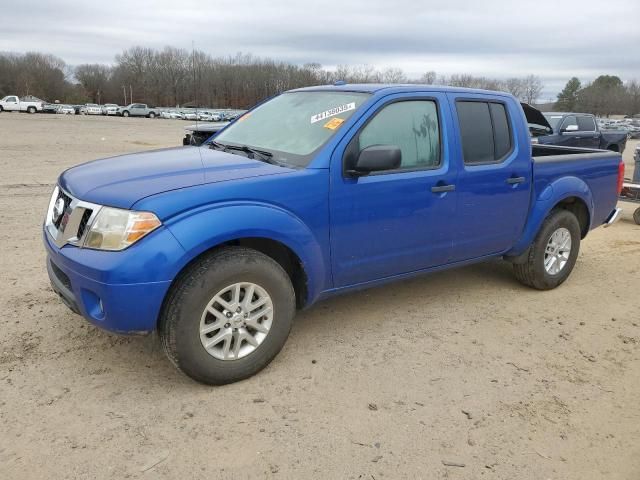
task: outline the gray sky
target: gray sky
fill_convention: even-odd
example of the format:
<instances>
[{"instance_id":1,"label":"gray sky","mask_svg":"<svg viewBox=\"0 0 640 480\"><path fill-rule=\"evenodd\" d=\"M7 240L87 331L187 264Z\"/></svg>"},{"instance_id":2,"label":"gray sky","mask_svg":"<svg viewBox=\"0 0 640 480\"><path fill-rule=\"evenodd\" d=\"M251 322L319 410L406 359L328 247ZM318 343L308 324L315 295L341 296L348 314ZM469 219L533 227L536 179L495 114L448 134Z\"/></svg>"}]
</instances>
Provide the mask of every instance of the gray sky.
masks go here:
<instances>
[{"instance_id":1,"label":"gray sky","mask_svg":"<svg viewBox=\"0 0 640 480\"><path fill-rule=\"evenodd\" d=\"M369 64L379 68L400 67L411 77L418 77L425 71L435 70L439 74L468 73L500 78L537 74L545 81L544 101L557 93L572 75L586 82L601 74L617 74L624 80L640 79L640 0L475 0L383 0L344 0L340 2L308 0L219 0L208 2L204 0L105 0L2 0L0 51L40 51L55 54L71 65L82 63L112 63L116 54L131 46L138 45L160 48L169 45L190 49L193 40L198 49L216 56L243 52L296 63L318 62L328 68L341 64Z\"/></svg>"}]
</instances>

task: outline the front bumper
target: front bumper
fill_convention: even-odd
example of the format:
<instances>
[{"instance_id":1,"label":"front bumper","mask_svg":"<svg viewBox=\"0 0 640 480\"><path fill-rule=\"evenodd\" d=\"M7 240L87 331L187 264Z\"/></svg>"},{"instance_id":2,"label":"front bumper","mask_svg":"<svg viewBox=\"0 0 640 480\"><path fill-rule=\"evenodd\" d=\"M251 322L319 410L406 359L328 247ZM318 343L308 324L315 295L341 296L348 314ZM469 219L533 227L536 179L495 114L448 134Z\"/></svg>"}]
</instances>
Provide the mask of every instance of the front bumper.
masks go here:
<instances>
[{"instance_id":1,"label":"front bumper","mask_svg":"<svg viewBox=\"0 0 640 480\"><path fill-rule=\"evenodd\" d=\"M49 234L44 230L44 241L47 252L47 268L52 288L70 309L98 327L113 332L125 334L142 334L152 332L156 327L164 298L176 273L174 270L184 255L184 250L168 230L160 228L139 243L121 252L98 251L69 245L59 248L54 244Z\"/></svg>"}]
</instances>

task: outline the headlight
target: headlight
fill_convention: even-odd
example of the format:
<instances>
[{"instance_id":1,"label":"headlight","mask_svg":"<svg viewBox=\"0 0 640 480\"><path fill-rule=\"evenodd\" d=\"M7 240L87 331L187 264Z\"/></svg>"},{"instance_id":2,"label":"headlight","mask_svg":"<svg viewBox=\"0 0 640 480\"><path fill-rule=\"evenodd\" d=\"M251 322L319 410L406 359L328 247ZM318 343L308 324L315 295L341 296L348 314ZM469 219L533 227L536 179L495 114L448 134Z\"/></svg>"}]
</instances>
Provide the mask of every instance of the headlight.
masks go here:
<instances>
[{"instance_id":1,"label":"headlight","mask_svg":"<svg viewBox=\"0 0 640 480\"><path fill-rule=\"evenodd\" d=\"M103 250L109 250L114 251L123 250L160 226L162 224L153 213L132 211L107 207L101 208L88 233L84 245L85 247Z\"/></svg>"}]
</instances>

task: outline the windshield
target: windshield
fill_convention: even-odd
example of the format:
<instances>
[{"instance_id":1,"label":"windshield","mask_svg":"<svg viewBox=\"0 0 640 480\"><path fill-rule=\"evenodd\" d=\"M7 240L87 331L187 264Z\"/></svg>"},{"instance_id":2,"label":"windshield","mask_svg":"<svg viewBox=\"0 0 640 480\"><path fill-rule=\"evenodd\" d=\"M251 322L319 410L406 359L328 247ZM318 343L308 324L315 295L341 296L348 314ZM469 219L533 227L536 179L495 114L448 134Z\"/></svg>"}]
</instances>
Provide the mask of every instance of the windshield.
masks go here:
<instances>
[{"instance_id":1,"label":"windshield","mask_svg":"<svg viewBox=\"0 0 640 480\"><path fill-rule=\"evenodd\" d=\"M554 131L556 130L558 125L564 116L560 115L550 115L546 114L544 115L550 125Z\"/></svg>"},{"instance_id":2,"label":"windshield","mask_svg":"<svg viewBox=\"0 0 640 480\"><path fill-rule=\"evenodd\" d=\"M339 128L370 95L366 93L313 91L283 93L246 114L215 137L215 142L225 145L246 146L267 151L273 154L273 159L278 162L298 166L305 166L311 161L313 154L333 136Z\"/></svg>"}]
</instances>

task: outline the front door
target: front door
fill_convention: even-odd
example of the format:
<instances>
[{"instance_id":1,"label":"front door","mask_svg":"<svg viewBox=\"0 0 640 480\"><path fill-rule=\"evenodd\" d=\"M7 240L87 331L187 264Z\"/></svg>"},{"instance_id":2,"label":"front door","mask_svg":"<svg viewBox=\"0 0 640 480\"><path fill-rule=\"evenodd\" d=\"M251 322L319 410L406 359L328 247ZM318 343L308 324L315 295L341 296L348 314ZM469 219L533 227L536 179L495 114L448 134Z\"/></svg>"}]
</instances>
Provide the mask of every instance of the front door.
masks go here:
<instances>
[{"instance_id":1,"label":"front door","mask_svg":"<svg viewBox=\"0 0 640 480\"><path fill-rule=\"evenodd\" d=\"M14 96L10 96L5 100L5 104L2 108L8 111L15 111L19 110L19 102L18 97Z\"/></svg>"},{"instance_id":2,"label":"front door","mask_svg":"<svg viewBox=\"0 0 640 480\"><path fill-rule=\"evenodd\" d=\"M374 113L354 125L354 136L348 134L332 155L330 201L332 268L335 287L348 286L444 264L450 260L453 234L449 225L456 211L455 170L451 162L448 138L443 115L450 117L445 95L439 93L421 96L403 94L386 97L373 107ZM372 145L395 145L402 150L401 168L353 178L346 173L345 163L353 162L361 150Z\"/></svg>"}]
</instances>

